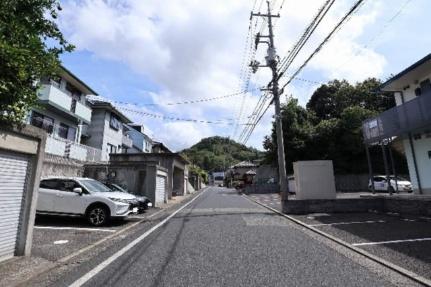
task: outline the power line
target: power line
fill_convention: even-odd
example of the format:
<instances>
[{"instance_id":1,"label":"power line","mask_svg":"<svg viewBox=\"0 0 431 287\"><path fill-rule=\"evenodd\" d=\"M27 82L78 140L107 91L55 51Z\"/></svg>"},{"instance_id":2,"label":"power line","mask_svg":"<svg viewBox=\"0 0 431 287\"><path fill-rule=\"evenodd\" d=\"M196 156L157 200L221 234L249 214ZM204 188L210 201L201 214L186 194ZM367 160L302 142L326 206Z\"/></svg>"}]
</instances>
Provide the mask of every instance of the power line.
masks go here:
<instances>
[{"instance_id":1,"label":"power line","mask_svg":"<svg viewBox=\"0 0 431 287\"><path fill-rule=\"evenodd\" d=\"M234 125L233 121L213 120L212 121L208 120L195 119L185 118L176 117L150 113L133 109L121 106L115 106L120 110L140 115L142 116L165 120L174 121L190 122L197 123L213 124L220 125Z\"/></svg>"},{"instance_id":2,"label":"power line","mask_svg":"<svg viewBox=\"0 0 431 287\"><path fill-rule=\"evenodd\" d=\"M179 102L163 103L142 103L144 104L133 103L127 102L108 100L112 103L120 104L124 105L131 104L138 106L169 106L178 105L193 104L212 101L228 98L238 96L243 94L247 92L246 91L242 91L240 92L234 93L216 97L204 98ZM260 88L255 88L251 90L257 90ZM96 96L92 98L99 98Z\"/></svg>"},{"instance_id":3,"label":"power line","mask_svg":"<svg viewBox=\"0 0 431 287\"><path fill-rule=\"evenodd\" d=\"M361 5L365 0L358 0L351 8L348 12L338 23L327 36L313 52L305 61L296 71L282 87L281 90L283 93L284 88L293 80L309 62L323 47L332 37L346 21L348 19L350 19L350 17Z\"/></svg>"},{"instance_id":4,"label":"power line","mask_svg":"<svg viewBox=\"0 0 431 287\"><path fill-rule=\"evenodd\" d=\"M298 54L302 49L316 29L326 15L333 4L334 4L335 0L327 0L319 10L309 25L305 30L303 34L298 41L291 50L289 54L282 60L280 64L279 71L281 71L279 79L283 73L285 73L292 63Z\"/></svg>"}]
</instances>

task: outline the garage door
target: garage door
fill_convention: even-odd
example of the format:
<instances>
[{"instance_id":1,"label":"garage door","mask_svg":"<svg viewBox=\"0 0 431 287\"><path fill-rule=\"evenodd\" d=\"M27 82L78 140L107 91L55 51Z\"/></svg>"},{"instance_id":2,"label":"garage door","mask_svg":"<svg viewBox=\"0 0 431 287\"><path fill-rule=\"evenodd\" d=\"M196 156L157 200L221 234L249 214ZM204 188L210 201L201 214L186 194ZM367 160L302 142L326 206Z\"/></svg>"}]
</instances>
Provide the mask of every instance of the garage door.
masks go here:
<instances>
[{"instance_id":1,"label":"garage door","mask_svg":"<svg viewBox=\"0 0 431 287\"><path fill-rule=\"evenodd\" d=\"M19 227L19 223L22 207L23 195L25 188L29 164L29 158L25 156L0 151L0 261L14 255Z\"/></svg>"},{"instance_id":2,"label":"garage door","mask_svg":"<svg viewBox=\"0 0 431 287\"><path fill-rule=\"evenodd\" d=\"M156 204L164 203L166 190L166 177L158 175L156 179Z\"/></svg>"}]
</instances>

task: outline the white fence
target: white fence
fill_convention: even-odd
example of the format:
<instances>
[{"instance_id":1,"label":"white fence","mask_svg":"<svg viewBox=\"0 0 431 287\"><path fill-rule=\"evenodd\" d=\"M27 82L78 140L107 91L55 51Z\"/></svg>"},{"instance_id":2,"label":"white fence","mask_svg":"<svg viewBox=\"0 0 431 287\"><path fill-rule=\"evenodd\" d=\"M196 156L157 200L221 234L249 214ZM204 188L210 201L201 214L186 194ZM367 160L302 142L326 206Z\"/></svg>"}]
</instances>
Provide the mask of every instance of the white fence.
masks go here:
<instances>
[{"instance_id":1,"label":"white fence","mask_svg":"<svg viewBox=\"0 0 431 287\"><path fill-rule=\"evenodd\" d=\"M102 150L98 149L66 140L49 136L47 140L45 148L45 152L51 154L73 159L90 162L98 162L102 161Z\"/></svg>"}]
</instances>

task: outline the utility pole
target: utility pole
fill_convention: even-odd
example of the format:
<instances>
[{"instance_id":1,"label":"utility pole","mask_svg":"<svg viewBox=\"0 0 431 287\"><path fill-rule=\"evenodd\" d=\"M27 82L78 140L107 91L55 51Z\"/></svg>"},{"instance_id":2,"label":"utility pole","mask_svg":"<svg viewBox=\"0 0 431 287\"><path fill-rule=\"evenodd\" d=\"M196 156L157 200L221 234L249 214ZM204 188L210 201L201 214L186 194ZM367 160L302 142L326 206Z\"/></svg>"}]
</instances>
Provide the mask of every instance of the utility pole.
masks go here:
<instances>
[{"instance_id":1,"label":"utility pole","mask_svg":"<svg viewBox=\"0 0 431 287\"><path fill-rule=\"evenodd\" d=\"M277 142L278 161L279 179L279 183L282 201L287 201L289 189L288 184L286 171L285 156L283 135L281 114L280 101L279 97L280 93L278 85L278 79L279 77L277 69L278 63L278 57L276 54L273 31L272 18L276 17L280 17L280 15L272 15L270 9L270 4L267 0L268 14L255 13L251 13L251 17L255 16L267 18L269 34L267 35L260 35L260 33L256 34L255 45L256 50L259 43L264 43L268 44L267 56L265 57L266 61L266 65L260 65L258 61L254 61L250 64L254 73L256 72L258 67L269 67L272 71L272 86L270 89L273 95L273 101L275 108L275 118ZM261 38L266 38L270 41L261 41Z\"/></svg>"}]
</instances>

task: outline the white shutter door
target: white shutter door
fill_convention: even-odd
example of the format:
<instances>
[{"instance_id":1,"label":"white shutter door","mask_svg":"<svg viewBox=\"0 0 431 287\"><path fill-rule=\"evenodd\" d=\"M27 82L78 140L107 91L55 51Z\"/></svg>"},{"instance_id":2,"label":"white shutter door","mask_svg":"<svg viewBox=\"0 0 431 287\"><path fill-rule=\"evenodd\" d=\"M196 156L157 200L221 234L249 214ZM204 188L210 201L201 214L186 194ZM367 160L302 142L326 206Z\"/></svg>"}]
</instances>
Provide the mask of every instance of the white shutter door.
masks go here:
<instances>
[{"instance_id":1,"label":"white shutter door","mask_svg":"<svg viewBox=\"0 0 431 287\"><path fill-rule=\"evenodd\" d=\"M23 194L25 189L27 175L29 164L29 158L25 156L8 153L0 151L0 260L14 256L19 226L19 221L22 209Z\"/></svg>"},{"instance_id":2,"label":"white shutter door","mask_svg":"<svg viewBox=\"0 0 431 287\"><path fill-rule=\"evenodd\" d=\"M166 182L166 177L162 176L157 176L156 181L156 204L160 203L164 203L165 196Z\"/></svg>"}]
</instances>

